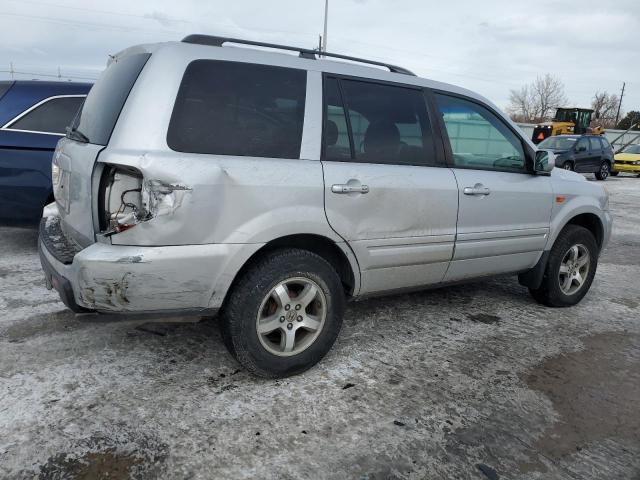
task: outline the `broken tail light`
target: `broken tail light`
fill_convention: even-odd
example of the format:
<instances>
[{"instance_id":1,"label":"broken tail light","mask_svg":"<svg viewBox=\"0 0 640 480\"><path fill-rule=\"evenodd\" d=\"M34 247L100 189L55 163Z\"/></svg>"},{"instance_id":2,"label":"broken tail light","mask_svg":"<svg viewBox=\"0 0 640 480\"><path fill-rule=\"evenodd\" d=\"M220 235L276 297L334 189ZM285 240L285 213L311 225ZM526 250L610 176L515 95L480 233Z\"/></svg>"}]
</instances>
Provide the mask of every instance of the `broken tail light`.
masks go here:
<instances>
[{"instance_id":1,"label":"broken tail light","mask_svg":"<svg viewBox=\"0 0 640 480\"><path fill-rule=\"evenodd\" d=\"M148 216L147 208L143 199L143 176L138 170L128 167L107 165L103 172L99 189L99 215L100 231L107 236L125 231L145 220Z\"/></svg>"}]
</instances>

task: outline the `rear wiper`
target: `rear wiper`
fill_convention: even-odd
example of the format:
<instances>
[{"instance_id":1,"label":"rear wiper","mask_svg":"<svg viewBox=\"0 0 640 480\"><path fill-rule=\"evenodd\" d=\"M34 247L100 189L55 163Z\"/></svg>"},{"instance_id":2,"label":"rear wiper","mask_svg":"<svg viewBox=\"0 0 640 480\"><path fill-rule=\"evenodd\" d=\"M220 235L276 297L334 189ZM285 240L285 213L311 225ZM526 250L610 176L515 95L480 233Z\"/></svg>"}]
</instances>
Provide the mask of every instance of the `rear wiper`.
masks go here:
<instances>
[{"instance_id":1,"label":"rear wiper","mask_svg":"<svg viewBox=\"0 0 640 480\"><path fill-rule=\"evenodd\" d=\"M89 143L89 138L81 132L75 128L70 127L66 127L67 137L73 140L75 140L84 143Z\"/></svg>"}]
</instances>

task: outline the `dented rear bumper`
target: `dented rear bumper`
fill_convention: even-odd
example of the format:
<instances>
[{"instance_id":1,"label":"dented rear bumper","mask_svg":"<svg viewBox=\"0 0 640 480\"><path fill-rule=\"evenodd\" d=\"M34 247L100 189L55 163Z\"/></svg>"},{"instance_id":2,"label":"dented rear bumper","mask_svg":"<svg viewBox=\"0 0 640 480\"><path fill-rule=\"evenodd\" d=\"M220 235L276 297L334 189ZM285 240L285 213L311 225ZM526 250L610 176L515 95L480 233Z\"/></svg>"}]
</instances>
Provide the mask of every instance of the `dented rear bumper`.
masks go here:
<instances>
[{"instance_id":1,"label":"dented rear bumper","mask_svg":"<svg viewBox=\"0 0 640 480\"><path fill-rule=\"evenodd\" d=\"M59 242L58 233L43 222L40 231L39 248L41 261L48 285L58 291L64 303L73 311L128 312L146 313L161 312L210 313L219 308L238 268L237 263L242 262L262 246L258 244L216 244L146 247L114 245L103 243L95 243L75 253L70 260L65 260L55 248ZM49 225L56 224L49 219Z\"/></svg>"}]
</instances>

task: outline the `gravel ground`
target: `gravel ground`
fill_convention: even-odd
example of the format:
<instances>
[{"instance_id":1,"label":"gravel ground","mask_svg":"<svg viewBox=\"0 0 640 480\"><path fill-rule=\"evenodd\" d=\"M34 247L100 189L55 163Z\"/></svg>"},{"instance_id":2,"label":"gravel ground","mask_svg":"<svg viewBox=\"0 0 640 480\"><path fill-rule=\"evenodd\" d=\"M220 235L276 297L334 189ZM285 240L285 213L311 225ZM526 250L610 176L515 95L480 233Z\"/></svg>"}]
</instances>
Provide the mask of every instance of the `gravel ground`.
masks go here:
<instances>
[{"instance_id":1,"label":"gravel ground","mask_svg":"<svg viewBox=\"0 0 640 480\"><path fill-rule=\"evenodd\" d=\"M159 478L335 478L380 479L397 478L640 479L640 281L640 179L621 175L606 182L615 216L614 236L602 259L591 291L579 306L568 309L548 309L535 304L513 277L350 304L339 341L321 364L301 376L281 381L258 380L245 373L224 349L214 318L191 324L180 318L157 321L113 320L95 315L73 316L44 284L36 251L35 231L0 228L0 478L90 479Z\"/></svg>"}]
</instances>

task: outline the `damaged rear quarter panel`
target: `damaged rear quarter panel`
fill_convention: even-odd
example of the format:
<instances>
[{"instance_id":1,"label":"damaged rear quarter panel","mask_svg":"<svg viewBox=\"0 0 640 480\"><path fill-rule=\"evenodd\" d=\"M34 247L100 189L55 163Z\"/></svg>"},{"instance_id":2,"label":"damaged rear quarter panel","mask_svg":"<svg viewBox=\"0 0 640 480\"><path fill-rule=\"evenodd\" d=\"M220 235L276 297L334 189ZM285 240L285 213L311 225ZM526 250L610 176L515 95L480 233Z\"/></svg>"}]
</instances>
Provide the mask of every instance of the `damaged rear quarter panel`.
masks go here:
<instances>
[{"instance_id":1,"label":"damaged rear quarter panel","mask_svg":"<svg viewBox=\"0 0 640 480\"><path fill-rule=\"evenodd\" d=\"M160 245L185 245L223 243L264 243L282 236L298 233L318 234L341 241L329 226L325 217L322 167L319 161L222 156L168 152L141 152L136 154L129 152L111 152L100 159L102 162L133 167L140 171L144 178L142 195L148 209L148 218L132 228L111 237L112 244L149 246Z\"/></svg>"}]
</instances>

